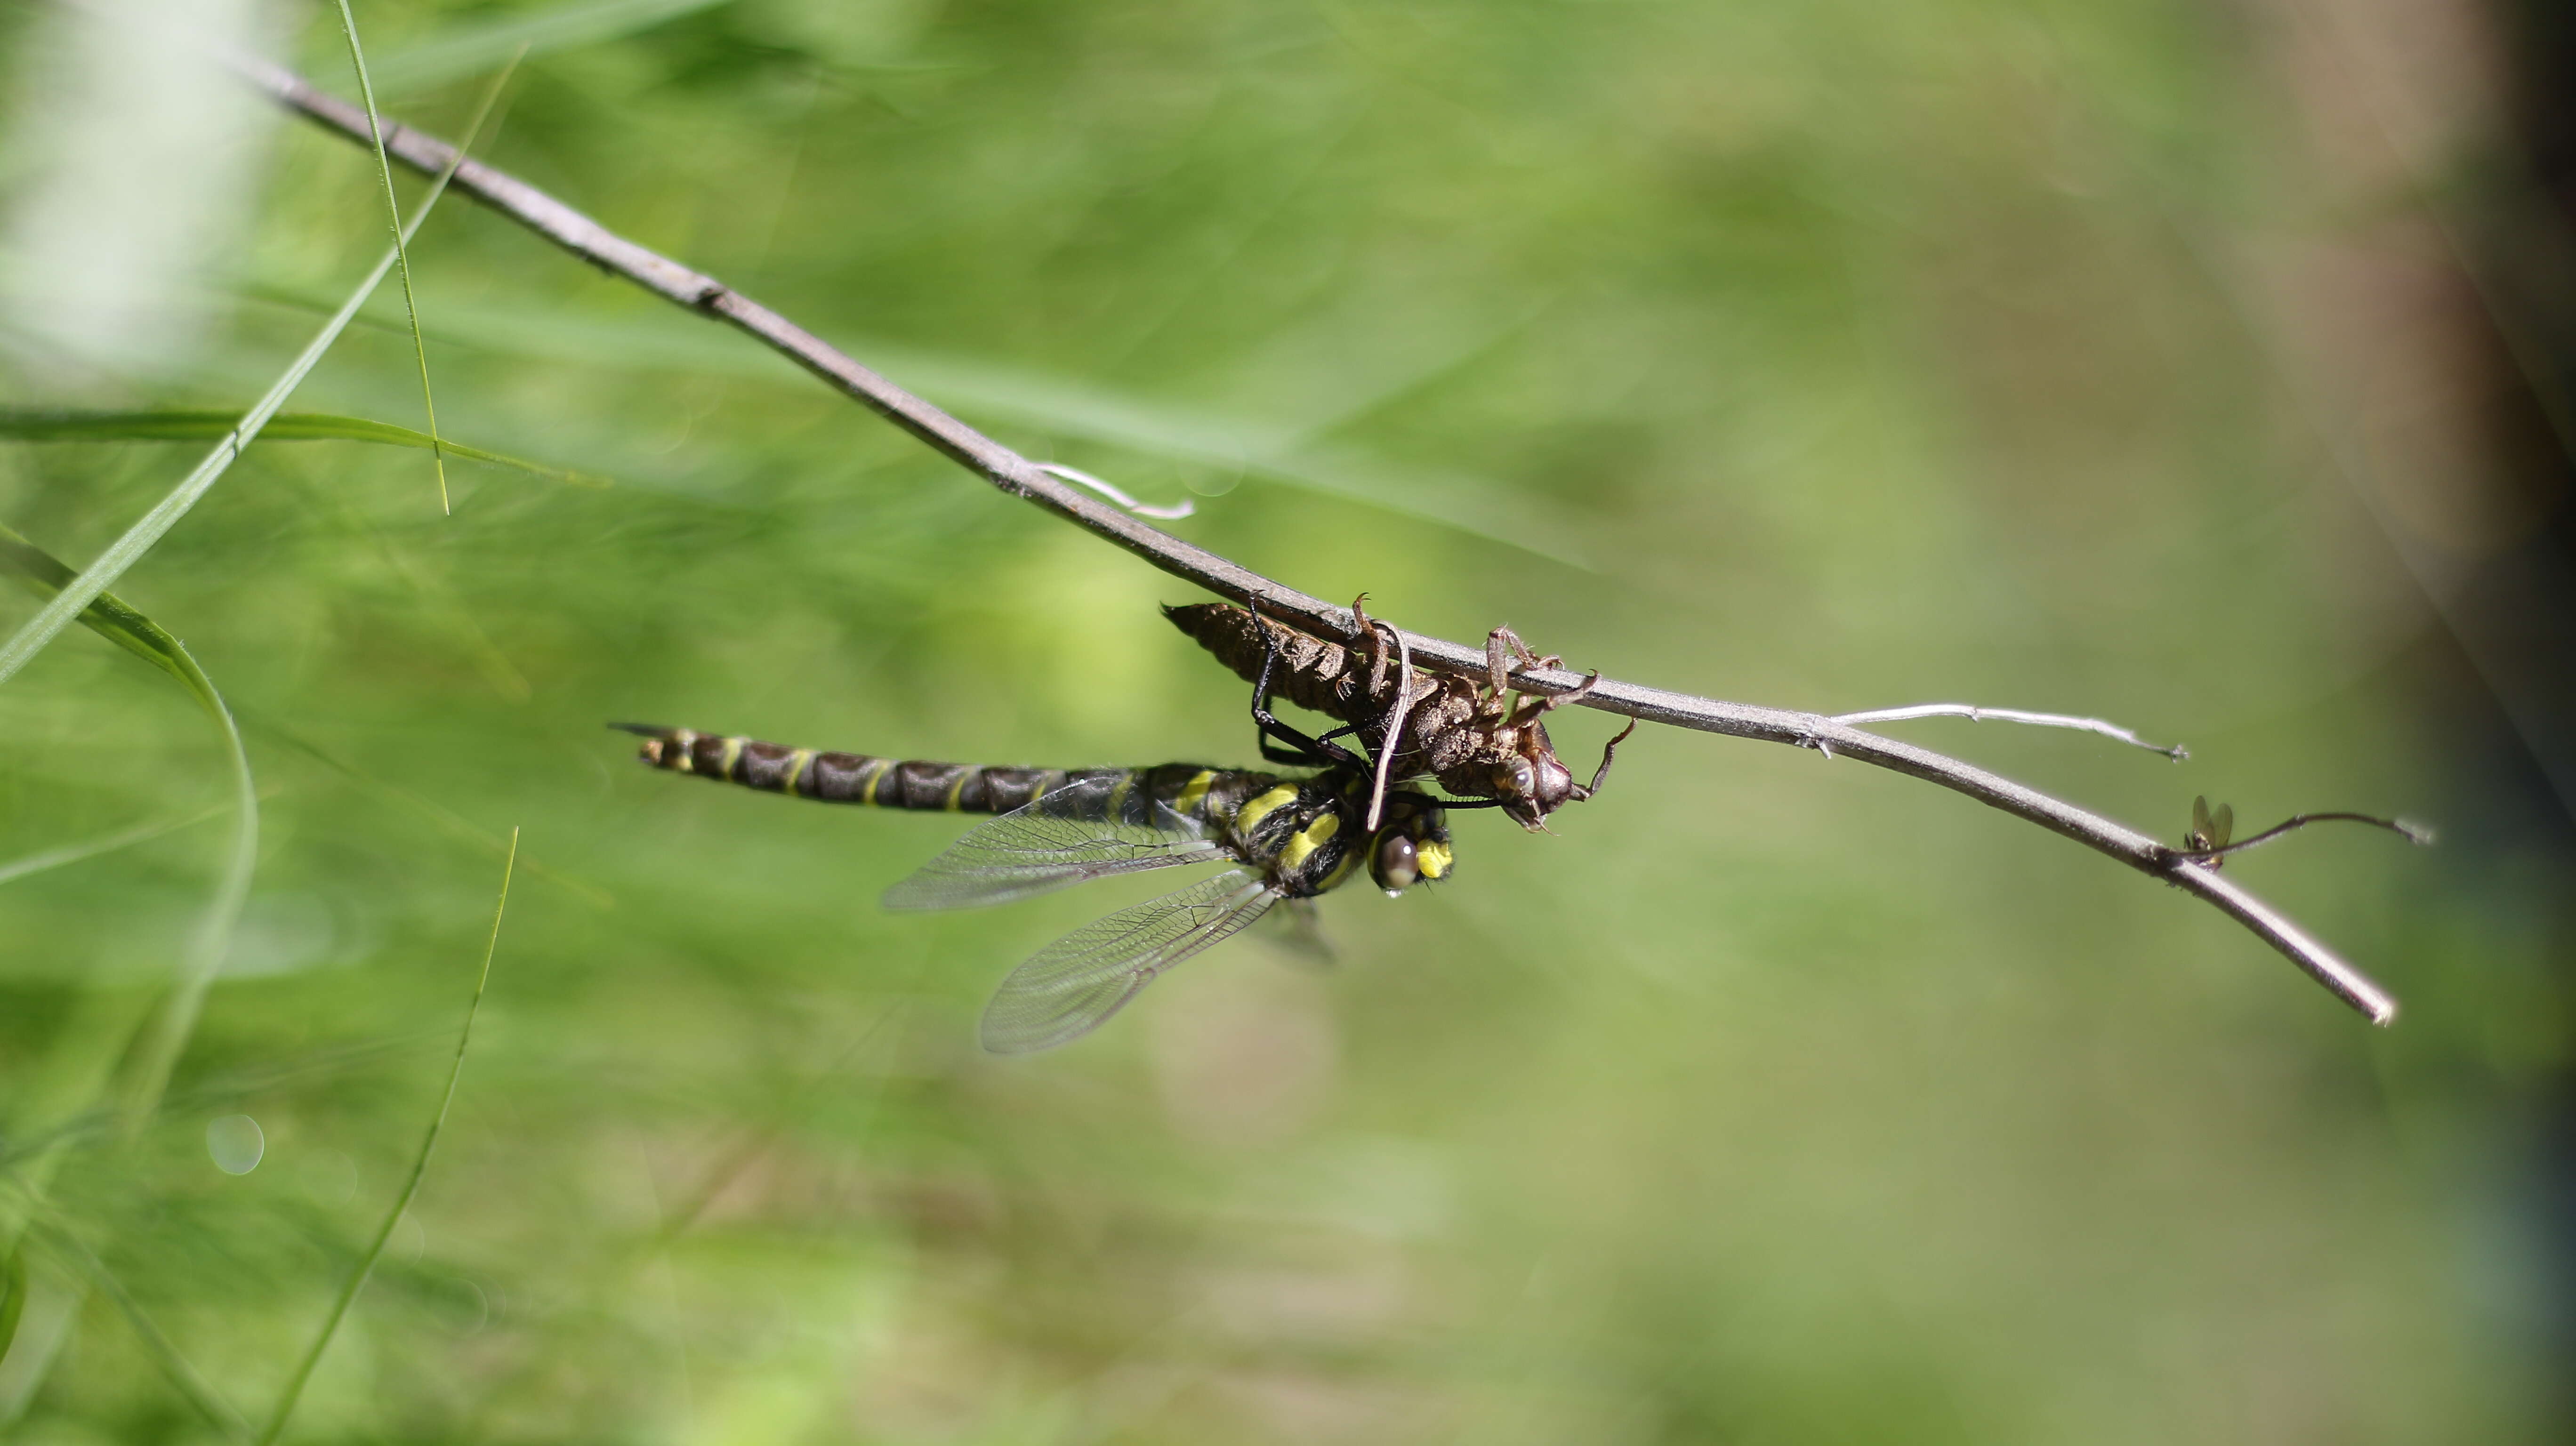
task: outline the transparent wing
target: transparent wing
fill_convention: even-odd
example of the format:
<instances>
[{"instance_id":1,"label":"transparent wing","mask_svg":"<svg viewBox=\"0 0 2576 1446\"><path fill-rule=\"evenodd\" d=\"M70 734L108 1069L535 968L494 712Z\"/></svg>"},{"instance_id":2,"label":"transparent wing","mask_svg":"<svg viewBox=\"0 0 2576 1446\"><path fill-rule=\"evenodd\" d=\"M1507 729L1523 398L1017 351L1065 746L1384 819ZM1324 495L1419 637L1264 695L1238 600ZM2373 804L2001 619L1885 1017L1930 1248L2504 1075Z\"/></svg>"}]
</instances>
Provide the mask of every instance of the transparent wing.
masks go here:
<instances>
[{"instance_id":1,"label":"transparent wing","mask_svg":"<svg viewBox=\"0 0 2576 1446\"><path fill-rule=\"evenodd\" d=\"M1028 805L976 827L939 856L885 892L883 906L900 911L987 906L1022 899L1092 879L1147 869L1216 861L1229 857L1198 822L1145 795L1138 775L1116 774L1073 781Z\"/></svg>"},{"instance_id":2,"label":"transparent wing","mask_svg":"<svg viewBox=\"0 0 2576 1446\"><path fill-rule=\"evenodd\" d=\"M1296 963L1318 969L1330 967L1337 962L1337 953L1322 926L1319 906L1314 898L1286 899L1284 906L1268 916L1273 922L1262 930L1266 941L1283 951Z\"/></svg>"},{"instance_id":3,"label":"transparent wing","mask_svg":"<svg viewBox=\"0 0 2576 1446\"><path fill-rule=\"evenodd\" d=\"M984 1046L995 1053L1022 1053L1051 1048L1082 1036L1110 1018L1160 973L1255 921L1280 896L1246 870L1237 868L1153 900L1113 913L1062 937L1022 964L1004 981L982 1015L981 1035Z\"/></svg>"}]
</instances>

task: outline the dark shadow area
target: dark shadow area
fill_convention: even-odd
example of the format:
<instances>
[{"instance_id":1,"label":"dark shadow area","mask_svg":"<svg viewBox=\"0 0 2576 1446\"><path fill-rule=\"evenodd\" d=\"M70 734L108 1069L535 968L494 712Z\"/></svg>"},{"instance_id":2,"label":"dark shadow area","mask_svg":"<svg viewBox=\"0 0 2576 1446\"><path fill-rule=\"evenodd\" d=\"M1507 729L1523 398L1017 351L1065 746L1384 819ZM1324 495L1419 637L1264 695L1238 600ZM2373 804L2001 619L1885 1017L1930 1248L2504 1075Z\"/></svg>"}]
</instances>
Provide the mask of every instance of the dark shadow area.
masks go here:
<instances>
[{"instance_id":1,"label":"dark shadow area","mask_svg":"<svg viewBox=\"0 0 2576 1446\"><path fill-rule=\"evenodd\" d=\"M2465 896L2488 895L2497 910L2528 909L2536 897L2546 916L2535 921L2562 1000L2576 987L2576 505L2576 186L2576 14L2546 0L2521 0L2502 6L2499 22L2509 74L2507 151L2477 186L2471 232L2494 323L2487 428L2495 463L2483 484L2508 491L2496 501L2531 519L2519 539L2476 564L2455 619L2464 651L2480 660L2484 691L2463 689L2432 705L2433 723L2458 764L2452 784L2462 846L2446 852ZM2565 1366L2576 1359L2576 1071L2562 1064L2528 1102L2521 1203L2532 1231L2534 1280L2518 1283L2517 1295L2534 1304L2542 1380L2554 1382L2554 1420L2562 1434L2576 1433L2576 1393Z\"/></svg>"}]
</instances>

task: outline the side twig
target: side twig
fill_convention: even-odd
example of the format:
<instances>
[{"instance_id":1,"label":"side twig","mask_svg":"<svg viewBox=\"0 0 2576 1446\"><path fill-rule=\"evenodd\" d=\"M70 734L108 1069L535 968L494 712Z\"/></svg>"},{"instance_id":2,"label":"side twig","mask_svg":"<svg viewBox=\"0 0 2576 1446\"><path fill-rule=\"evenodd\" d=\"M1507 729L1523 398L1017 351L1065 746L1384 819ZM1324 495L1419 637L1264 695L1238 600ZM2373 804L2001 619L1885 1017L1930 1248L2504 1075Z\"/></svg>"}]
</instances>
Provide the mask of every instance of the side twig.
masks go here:
<instances>
[{"instance_id":1,"label":"side twig","mask_svg":"<svg viewBox=\"0 0 2576 1446\"><path fill-rule=\"evenodd\" d=\"M2188 749L2180 745L2159 745L2144 739L2132 730L2102 719L1955 703L1930 703L1835 715L1835 721L1852 726L1935 717L1963 717L1972 721L1996 721L2090 732L2179 761L2189 758Z\"/></svg>"},{"instance_id":2,"label":"side twig","mask_svg":"<svg viewBox=\"0 0 2576 1446\"><path fill-rule=\"evenodd\" d=\"M847 356L786 318L715 279L620 236L515 176L467 158L436 137L398 123L384 132L385 153L425 175L456 166L453 186L587 262L681 306L743 330L989 483L1126 549L1163 571L1319 636L1357 643L1360 633L1348 611L1273 581L1072 487L1044 468ZM2134 830L1958 760L1871 733L1817 713L1719 701L1602 678L1582 695L1582 705L1676 727L1817 750L1931 782L2054 832L2203 899L2242 924L2374 1023L2386 1024L2396 1013L2395 1000L2351 966L2224 875L2190 864L2178 850ZM271 62L245 57L235 67L277 102L354 141L369 142L367 113ZM1448 674L1481 677L1486 667L1485 650L1413 633L1399 633L1416 666ZM1551 696L1575 692L1587 681L1577 671L1524 665L1507 676L1519 692Z\"/></svg>"},{"instance_id":3,"label":"side twig","mask_svg":"<svg viewBox=\"0 0 2576 1446\"><path fill-rule=\"evenodd\" d=\"M2313 824L2325 822L2355 822L2395 833L2410 843L2423 847L2434 842L2431 830L2396 819L2386 819L2358 812L2331 811L2297 814L2280 824L2244 839L2178 850L2180 856L2196 862L2212 862L2261 845Z\"/></svg>"}]
</instances>

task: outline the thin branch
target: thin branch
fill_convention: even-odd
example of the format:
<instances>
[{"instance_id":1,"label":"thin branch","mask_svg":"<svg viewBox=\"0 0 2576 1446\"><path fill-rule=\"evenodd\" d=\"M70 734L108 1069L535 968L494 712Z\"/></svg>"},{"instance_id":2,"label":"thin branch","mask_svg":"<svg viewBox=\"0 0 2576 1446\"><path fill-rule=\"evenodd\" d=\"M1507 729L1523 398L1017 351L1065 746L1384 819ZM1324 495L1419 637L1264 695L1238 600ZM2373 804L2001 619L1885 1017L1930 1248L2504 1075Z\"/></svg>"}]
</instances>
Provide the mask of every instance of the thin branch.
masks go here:
<instances>
[{"instance_id":1,"label":"thin branch","mask_svg":"<svg viewBox=\"0 0 2576 1446\"><path fill-rule=\"evenodd\" d=\"M1835 715L1836 722L1853 726L1934 717L1963 717L1973 721L1994 721L2087 731L2179 761L2189 758L2187 747L2160 745L2143 739L2132 730L2101 719L1954 703L1932 703Z\"/></svg>"},{"instance_id":2,"label":"thin branch","mask_svg":"<svg viewBox=\"0 0 2576 1446\"><path fill-rule=\"evenodd\" d=\"M448 142L397 124L383 135L387 155L427 175L456 165L453 186L579 257L664 298L743 330L994 486L1100 536L1179 578L1324 638L1356 643L1360 634L1349 611L1270 580L1088 495L714 278L628 240L520 179L458 154ZM2393 999L2339 957L2221 874L2188 864L2181 852L2146 835L1955 759L1866 732L1825 715L1708 699L1602 678L1580 699L1582 705L1676 727L1800 747L1881 767L1948 788L2056 833L2201 898L2234 918L2374 1023L2386 1024L2397 1011ZM356 142L369 140L366 112L266 60L240 58L235 67L281 104ZM1459 676L1483 676L1486 652L1442 639L1402 632L1401 639L1417 666ZM1508 674L1511 688L1551 696L1576 691L1586 680L1576 671L1524 665Z\"/></svg>"},{"instance_id":3,"label":"thin branch","mask_svg":"<svg viewBox=\"0 0 2576 1446\"><path fill-rule=\"evenodd\" d=\"M2183 857L2198 862L2210 862L2253 848L2310 825L2323 822L2342 821L2365 824L2395 833L2418 846L2430 845L2434 838L2432 830L2397 819L2388 819L2356 812L2332 811L2298 814L2275 826L2245 839L2176 851Z\"/></svg>"}]
</instances>

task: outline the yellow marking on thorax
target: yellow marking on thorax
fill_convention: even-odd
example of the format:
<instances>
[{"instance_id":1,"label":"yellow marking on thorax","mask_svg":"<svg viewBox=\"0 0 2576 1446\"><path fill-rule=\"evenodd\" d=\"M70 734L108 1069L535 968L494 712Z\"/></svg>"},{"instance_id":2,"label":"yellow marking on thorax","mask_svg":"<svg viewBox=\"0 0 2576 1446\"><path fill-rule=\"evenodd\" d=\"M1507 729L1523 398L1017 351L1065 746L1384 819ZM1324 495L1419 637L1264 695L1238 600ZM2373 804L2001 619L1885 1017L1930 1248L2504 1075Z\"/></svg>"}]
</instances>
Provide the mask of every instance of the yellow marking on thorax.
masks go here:
<instances>
[{"instance_id":1,"label":"yellow marking on thorax","mask_svg":"<svg viewBox=\"0 0 2576 1446\"><path fill-rule=\"evenodd\" d=\"M1328 891L1338 886L1359 864L1363 850L1351 849L1345 851L1328 875L1316 884L1317 893Z\"/></svg>"},{"instance_id":2,"label":"yellow marking on thorax","mask_svg":"<svg viewBox=\"0 0 2576 1446\"><path fill-rule=\"evenodd\" d=\"M1106 801L1104 817L1112 822L1119 821L1124 800L1133 788L1137 775L1131 772L1121 777L1114 786Z\"/></svg>"},{"instance_id":3,"label":"yellow marking on thorax","mask_svg":"<svg viewBox=\"0 0 2576 1446\"><path fill-rule=\"evenodd\" d=\"M1338 814L1326 813L1312 822L1308 827L1290 838L1281 851L1280 863L1283 870L1293 871L1301 867L1313 851L1333 838L1337 834L1340 820Z\"/></svg>"},{"instance_id":4,"label":"yellow marking on thorax","mask_svg":"<svg viewBox=\"0 0 2576 1446\"><path fill-rule=\"evenodd\" d=\"M800 792L801 779L815 755L813 749L795 749L791 755L784 791L792 796Z\"/></svg>"},{"instance_id":5,"label":"yellow marking on thorax","mask_svg":"<svg viewBox=\"0 0 2576 1446\"><path fill-rule=\"evenodd\" d=\"M1282 784L1244 803L1238 811L1233 824L1238 835L1247 836L1271 813L1291 802L1298 796L1299 790L1295 784Z\"/></svg>"},{"instance_id":6,"label":"yellow marking on thorax","mask_svg":"<svg viewBox=\"0 0 2576 1446\"><path fill-rule=\"evenodd\" d=\"M956 811L964 787L968 779L978 771L971 767L961 768L947 791L942 806L947 811Z\"/></svg>"},{"instance_id":7,"label":"yellow marking on thorax","mask_svg":"<svg viewBox=\"0 0 2576 1446\"><path fill-rule=\"evenodd\" d=\"M1417 844L1416 868L1422 878L1436 880L1442 878L1451 868L1453 860L1451 845L1442 842L1424 841Z\"/></svg>"},{"instance_id":8,"label":"yellow marking on thorax","mask_svg":"<svg viewBox=\"0 0 2576 1446\"><path fill-rule=\"evenodd\" d=\"M723 740L723 751L720 766L720 777L728 781L735 780L737 764L747 741L740 737L728 737Z\"/></svg>"},{"instance_id":9,"label":"yellow marking on thorax","mask_svg":"<svg viewBox=\"0 0 2576 1446\"><path fill-rule=\"evenodd\" d=\"M1032 791L1025 806L1032 806L1050 791L1050 775L1060 781L1063 776L1061 772L1056 770L1044 770L1039 773L1032 786Z\"/></svg>"},{"instance_id":10,"label":"yellow marking on thorax","mask_svg":"<svg viewBox=\"0 0 2576 1446\"><path fill-rule=\"evenodd\" d=\"M872 759L872 765L862 778L857 791L857 802L864 806L876 806L874 796L877 783L884 773L893 766L893 760L884 758Z\"/></svg>"},{"instance_id":11,"label":"yellow marking on thorax","mask_svg":"<svg viewBox=\"0 0 2576 1446\"><path fill-rule=\"evenodd\" d=\"M1216 775L1213 770L1202 770L1189 779L1174 801L1173 808L1175 812L1184 816L1194 816L1196 811L1203 805L1210 787Z\"/></svg>"},{"instance_id":12,"label":"yellow marking on thorax","mask_svg":"<svg viewBox=\"0 0 2576 1446\"><path fill-rule=\"evenodd\" d=\"M674 731L669 741L678 749L674 771L685 773L694 773L694 745L697 735L691 730L682 729Z\"/></svg>"}]
</instances>

